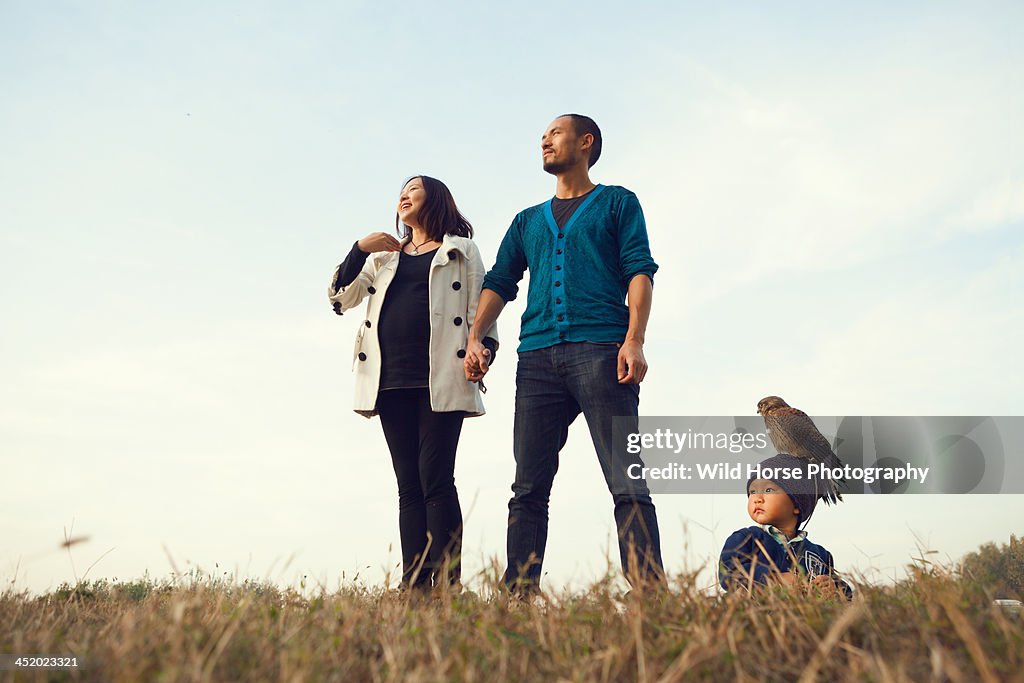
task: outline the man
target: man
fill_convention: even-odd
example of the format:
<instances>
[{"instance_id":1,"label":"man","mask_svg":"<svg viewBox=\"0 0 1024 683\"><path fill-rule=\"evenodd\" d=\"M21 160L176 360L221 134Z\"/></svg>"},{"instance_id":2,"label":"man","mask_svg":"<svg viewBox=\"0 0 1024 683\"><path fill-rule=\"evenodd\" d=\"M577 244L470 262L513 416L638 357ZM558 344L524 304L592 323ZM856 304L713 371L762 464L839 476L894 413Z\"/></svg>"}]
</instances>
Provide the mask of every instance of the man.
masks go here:
<instances>
[{"instance_id":1,"label":"man","mask_svg":"<svg viewBox=\"0 0 1024 683\"><path fill-rule=\"evenodd\" d=\"M522 319L516 385L514 451L517 467L509 513L505 583L516 594L528 594L539 586L548 528L548 503L561 449L566 442L569 425L583 411L606 480L613 497L622 567L631 585L664 581L656 512L645 483L622 476L630 464L640 460L613 444L613 416L626 417L634 432L638 413L639 385L648 370L643 347L657 265L651 258L644 218L636 195L622 187L594 185L588 171L600 157L602 141L598 125L588 117L569 113L554 120L541 138L543 169L557 178L555 198L517 214L502 242L493 268L486 274L464 361L468 380L479 380L487 371L487 356L481 340L508 301L515 299L525 268L531 270L527 303Z\"/></svg>"}]
</instances>

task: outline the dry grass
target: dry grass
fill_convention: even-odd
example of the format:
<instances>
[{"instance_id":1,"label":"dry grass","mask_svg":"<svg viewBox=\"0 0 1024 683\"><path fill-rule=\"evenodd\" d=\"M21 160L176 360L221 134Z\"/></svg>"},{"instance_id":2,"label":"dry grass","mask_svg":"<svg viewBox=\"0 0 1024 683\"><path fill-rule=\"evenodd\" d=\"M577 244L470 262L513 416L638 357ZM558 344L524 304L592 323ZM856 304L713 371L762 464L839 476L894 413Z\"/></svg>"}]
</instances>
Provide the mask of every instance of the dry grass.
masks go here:
<instances>
[{"instance_id":1,"label":"dry grass","mask_svg":"<svg viewBox=\"0 0 1024 683\"><path fill-rule=\"evenodd\" d=\"M546 596L533 605L511 604L486 580L480 595L471 592L414 600L393 591L356 586L310 594L257 582L241 582L194 575L171 581L85 582L38 597L7 590L0 598L0 651L8 653L76 654L87 664L76 673L47 671L0 674L16 680L159 681L662 681L703 680L1024 681L1024 623L999 611L982 587L941 569L918 566L911 579L889 587L862 587L853 603L823 600L774 588L753 599L742 595L709 597L696 590L691 576L676 577L668 594L620 597L610 579L582 592Z\"/></svg>"}]
</instances>

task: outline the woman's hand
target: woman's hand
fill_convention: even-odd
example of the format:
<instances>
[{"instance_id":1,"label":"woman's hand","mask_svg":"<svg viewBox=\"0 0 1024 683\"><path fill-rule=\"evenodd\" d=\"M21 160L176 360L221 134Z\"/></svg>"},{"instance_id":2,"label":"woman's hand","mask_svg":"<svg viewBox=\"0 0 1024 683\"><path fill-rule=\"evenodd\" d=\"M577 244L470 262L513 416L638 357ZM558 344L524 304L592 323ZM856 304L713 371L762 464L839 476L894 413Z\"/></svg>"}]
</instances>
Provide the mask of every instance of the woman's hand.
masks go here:
<instances>
[{"instance_id":1,"label":"woman's hand","mask_svg":"<svg viewBox=\"0 0 1024 683\"><path fill-rule=\"evenodd\" d=\"M374 232L357 241L357 246L363 253L385 252L398 251L401 247L399 240L391 234L383 232Z\"/></svg>"}]
</instances>

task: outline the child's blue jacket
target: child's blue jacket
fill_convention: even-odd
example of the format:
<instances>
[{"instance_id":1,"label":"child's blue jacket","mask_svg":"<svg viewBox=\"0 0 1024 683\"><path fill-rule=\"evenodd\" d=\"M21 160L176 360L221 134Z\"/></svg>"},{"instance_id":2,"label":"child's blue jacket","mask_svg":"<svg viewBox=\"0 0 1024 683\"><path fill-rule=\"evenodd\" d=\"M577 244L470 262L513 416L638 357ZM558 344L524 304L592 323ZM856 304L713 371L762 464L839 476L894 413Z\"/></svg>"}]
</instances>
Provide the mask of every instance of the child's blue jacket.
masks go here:
<instances>
[{"instance_id":1,"label":"child's blue jacket","mask_svg":"<svg viewBox=\"0 0 1024 683\"><path fill-rule=\"evenodd\" d=\"M835 584L848 599L852 598L852 588L836 575L832 555L822 546L810 541L804 532L786 542L784 535L776 530L775 535L761 526L751 526L734 532L726 541L720 556L719 569L719 583L725 589L747 586L750 581L759 584L766 584L772 572L788 572L794 569L794 562L800 573L809 577L824 575L831 576Z\"/></svg>"}]
</instances>

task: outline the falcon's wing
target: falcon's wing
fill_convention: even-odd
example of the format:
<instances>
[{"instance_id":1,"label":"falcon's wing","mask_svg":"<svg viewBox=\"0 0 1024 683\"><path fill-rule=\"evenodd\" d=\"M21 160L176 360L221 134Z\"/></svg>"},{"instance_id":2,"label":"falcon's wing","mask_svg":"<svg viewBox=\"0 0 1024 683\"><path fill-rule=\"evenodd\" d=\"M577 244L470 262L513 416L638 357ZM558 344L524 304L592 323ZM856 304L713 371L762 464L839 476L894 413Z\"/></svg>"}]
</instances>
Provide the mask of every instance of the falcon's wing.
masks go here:
<instances>
[{"instance_id":1,"label":"falcon's wing","mask_svg":"<svg viewBox=\"0 0 1024 683\"><path fill-rule=\"evenodd\" d=\"M813 422L803 411L788 407L774 410L764 418L774 445L781 451L832 468L842 467L842 463L834 452L828 440L822 435ZM824 494L826 502L831 503L841 499L837 482ZM838 481L845 482L845 478Z\"/></svg>"}]
</instances>

